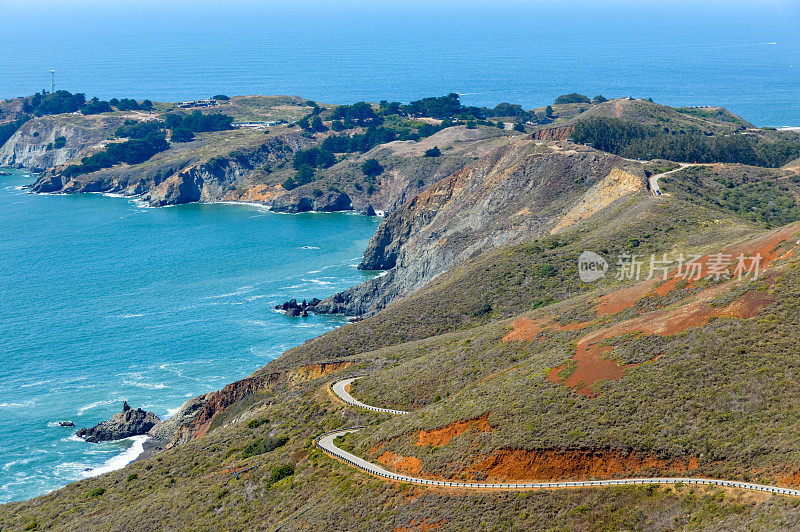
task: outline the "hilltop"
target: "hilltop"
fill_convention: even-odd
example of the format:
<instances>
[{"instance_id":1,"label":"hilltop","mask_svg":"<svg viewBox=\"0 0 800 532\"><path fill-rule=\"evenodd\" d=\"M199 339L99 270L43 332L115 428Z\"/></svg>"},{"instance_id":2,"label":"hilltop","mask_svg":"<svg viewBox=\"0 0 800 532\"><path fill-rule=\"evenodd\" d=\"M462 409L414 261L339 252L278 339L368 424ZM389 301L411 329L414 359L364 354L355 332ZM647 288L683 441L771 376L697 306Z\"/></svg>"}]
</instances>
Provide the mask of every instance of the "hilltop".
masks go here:
<instances>
[{"instance_id":1,"label":"hilltop","mask_svg":"<svg viewBox=\"0 0 800 532\"><path fill-rule=\"evenodd\" d=\"M800 282L800 177L792 164L796 138L779 132L758 130L726 111L685 112L638 99L554 104L551 113L525 110L516 132L491 125L500 118L473 115L459 126L432 122L449 118L384 116L410 121L416 138L396 139L337 154L331 165L315 167L313 181L284 192L301 199L307 188L333 182L355 207L362 200L389 211L366 250L361 268L387 270L386 274L321 302L315 310L363 315L362 319L295 347L246 378L186 402L178 413L152 432L168 444L165 451L117 471L82 481L31 501L0 506L2 529L150 529L173 526L188 529L433 529L740 529L797 527L800 514L796 500L732 489L675 484L512 492L420 487L376 479L324 454L313 442L321 433L347 427L366 427L337 441L338 446L390 470L432 479L487 482L697 476L800 487L800 447L796 444L799 359L795 348ZM196 134L197 140L160 152L139 166L117 166L80 176L69 189L57 177L66 165L45 171L37 186L62 184L58 191L102 190L114 184L153 200L171 178L189 183L180 173L156 174L182 158L194 157L187 169L239 142L266 156L262 185L276 189L295 175L294 156L304 159L334 134L283 125L264 131L226 130ZM626 127L674 129L673 138L735 139L747 148L781 145L786 160L771 168L721 160L707 163L632 158L568 140L580 124L598 124L597 120L618 120ZM374 127L349 107L315 106L298 100L295 115L332 130L336 115L351 120L350 138ZM357 376L348 391L365 404L411 412L401 417L343 405L328 389L332 381ZM607 275L587 283L579 278L579 256L589 250L608 261ZM217 184L204 174L199 201L213 200ZM361 166L371 158L383 169L371 184ZM689 256L703 270L698 278L680 274ZM242 166L215 179L256 179ZM641 260L643 276L629 270L635 255ZM372 194L358 196L356 186L374 186ZM727 151L726 158L765 152ZM662 268L647 278L651 259ZM132 169L148 171L150 177L136 178ZM651 190L651 179L657 179L661 193ZM270 197L272 208L289 208ZM376 116L388 103L371 107Z\"/></svg>"}]
</instances>

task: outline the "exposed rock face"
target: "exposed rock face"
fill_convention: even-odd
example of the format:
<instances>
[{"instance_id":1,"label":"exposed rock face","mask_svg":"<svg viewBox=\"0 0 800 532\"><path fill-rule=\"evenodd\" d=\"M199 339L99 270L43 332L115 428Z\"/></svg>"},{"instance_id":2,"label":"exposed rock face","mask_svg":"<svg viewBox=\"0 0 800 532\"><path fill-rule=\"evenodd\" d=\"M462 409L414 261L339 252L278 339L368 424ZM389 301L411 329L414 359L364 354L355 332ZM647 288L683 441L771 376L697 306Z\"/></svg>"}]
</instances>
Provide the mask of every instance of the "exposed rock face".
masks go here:
<instances>
[{"instance_id":1,"label":"exposed rock face","mask_svg":"<svg viewBox=\"0 0 800 532\"><path fill-rule=\"evenodd\" d=\"M408 202L381 225L371 240L359 268L367 270L390 270L387 274L335 295L315 306L314 312L340 312L359 315L370 315L383 308L395 299L413 292L443 272L492 247L528 241L579 222L598 211L593 204L601 200L601 208L644 187L645 179L642 169L619 170L626 163L618 157L582 147L566 144L549 148L528 138L498 149L494 153L440 181Z\"/></svg>"},{"instance_id":2,"label":"exposed rock face","mask_svg":"<svg viewBox=\"0 0 800 532\"><path fill-rule=\"evenodd\" d=\"M133 409L124 401L123 411L113 415L110 420L101 423L91 428L82 428L77 431L76 435L92 443L117 440L148 433L160 420L154 413L145 411L141 409Z\"/></svg>"},{"instance_id":3,"label":"exposed rock face","mask_svg":"<svg viewBox=\"0 0 800 532\"><path fill-rule=\"evenodd\" d=\"M110 116L85 116L78 114L38 117L28 121L0 148L0 167L23 167L37 172L65 163L69 160L81 156L106 139L123 123L123 118ZM53 147L58 137L64 137L65 143L62 148ZM50 186L47 193L61 189Z\"/></svg>"},{"instance_id":4,"label":"exposed rock face","mask_svg":"<svg viewBox=\"0 0 800 532\"><path fill-rule=\"evenodd\" d=\"M353 365L349 360L317 363L283 371L269 371L263 368L247 378L231 383L219 391L209 393L186 401L173 417L155 426L151 431L151 435L160 440L168 442L167 449L197 438L202 437L215 427L220 426L231 420L229 410L232 406L255 394L269 390L278 384L285 383L292 385L325 376Z\"/></svg>"}]
</instances>

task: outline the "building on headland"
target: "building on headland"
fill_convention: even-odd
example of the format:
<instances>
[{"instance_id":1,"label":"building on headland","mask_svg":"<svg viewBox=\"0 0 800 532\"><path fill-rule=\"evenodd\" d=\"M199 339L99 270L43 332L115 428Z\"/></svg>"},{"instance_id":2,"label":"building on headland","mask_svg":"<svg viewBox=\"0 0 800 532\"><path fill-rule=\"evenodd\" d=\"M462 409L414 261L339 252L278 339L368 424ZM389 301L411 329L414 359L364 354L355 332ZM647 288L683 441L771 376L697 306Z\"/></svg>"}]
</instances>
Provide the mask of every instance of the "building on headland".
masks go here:
<instances>
[{"instance_id":1,"label":"building on headland","mask_svg":"<svg viewBox=\"0 0 800 532\"><path fill-rule=\"evenodd\" d=\"M199 100L178 102L174 105L179 108L204 108L215 107L219 105L218 100L210 99L203 100Z\"/></svg>"},{"instance_id":2,"label":"building on headland","mask_svg":"<svg viewBox=\"0 0 800 532\"><path fill-rule=\"evenodd\" d=\"M273 127L279 125L281 121L265 121L261 122L235 122L230 125L235 128L258 129L265 129L268 127Z\"/></svg>"}]
</instances>

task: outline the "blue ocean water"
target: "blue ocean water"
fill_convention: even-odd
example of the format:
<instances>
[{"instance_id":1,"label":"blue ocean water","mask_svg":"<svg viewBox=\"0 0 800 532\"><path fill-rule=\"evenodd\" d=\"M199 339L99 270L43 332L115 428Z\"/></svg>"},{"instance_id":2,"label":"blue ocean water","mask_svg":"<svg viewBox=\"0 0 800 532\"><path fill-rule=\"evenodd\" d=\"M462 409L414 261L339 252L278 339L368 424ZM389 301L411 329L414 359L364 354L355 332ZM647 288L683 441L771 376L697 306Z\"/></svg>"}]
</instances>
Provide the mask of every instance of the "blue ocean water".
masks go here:
<instances>
[{"instance_id":1,"label":"blue ocean water","mask_svg":"<svg viewBox=\"0 0 800 532\"><path fill-rule=\"evenodd\" d=\"M90 426L121 410L123 400L165 417L188 398L217 389L247 375L287 349L342 324L343 318L320 316L288 318L272 308L289 297L323 297L353 285L372 275L355 269L378 220L348 213L279 215L258 207L198 204L156 209L141 207L130 200L90 194L71 196L32 195L19 188L33 179L16 170L11 177L0 177L0 446L0 502L30 498L90 474L100 473L133 457L141 443L131 440L93 445L71 437L75 429L54 426L58 420L70 420L79 426Z\"/></svg>"},{"instance_id":2,"label":"blue ocean water","mask_svg":"<svg viewBox=\"0 0 800 532\"><path fill-rule=\"evenodd\" d=\"M56 69L56 86L101 97L138 97L172 101L219 94L295 94L327 103L409 99L459 92L467 105L492 105L507 100L530 108L550 104L558 94L576 91L590 95L649 97L670 105L723 105L759 126L800 125L800 3L795 0L610 0L606 1L482 0L359 0L290 2L286 0L186 0L125 2L90 0L0 0L0 97L26 95L50 86L50 69Z\"/></svg>"},{"instance_id":3,"label":"blue ocean water","mask_svg":"<svg viewBox=\"0 0 800 532\"><path fill-rule=\"evenodd\" d=\"M103 98L130 97L172 101L218 94L295 94L328 103L413 99L457 91L466 105L493 105L506 100L529 108L549 104L557 95L575 91L591 95L650 97L670 105L722 105L758 125L800 125L800 3L795 0L536 1L516 0L398 0L374 1L200 0L113 2L97 0L0 0L0 98L27 95L50 86L50 69L56 69L56 87ZM141 442L127 441L92 446L70 438L72 430L51 425L66 418L80 426L92 424L119 410L121 399L166 415L187 398L222 386L251 372L288 348L342 323L332 316L291 320L272 311L273 304L290 296L322 297L361 281L365 275L354 268L377 221L347 214L284 216L245 206L197 205L147 210L125 199L96 196L31 196L18 188L33 179L19 172L0 179L0 502L27 498L118 465L135 454Z\"/></svg>"}]
</instances>

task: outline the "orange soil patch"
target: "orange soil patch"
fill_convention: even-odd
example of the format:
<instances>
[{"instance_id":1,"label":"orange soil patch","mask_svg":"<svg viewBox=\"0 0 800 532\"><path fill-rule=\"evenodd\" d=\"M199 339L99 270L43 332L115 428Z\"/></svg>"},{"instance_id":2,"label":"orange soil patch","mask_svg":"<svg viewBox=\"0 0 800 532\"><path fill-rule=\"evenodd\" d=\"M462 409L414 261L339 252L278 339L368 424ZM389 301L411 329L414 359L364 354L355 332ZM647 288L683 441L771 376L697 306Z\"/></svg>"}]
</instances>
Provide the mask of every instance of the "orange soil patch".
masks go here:
<instances>
[{"instance_id":1,"label":"orange soil patch","mask_svg":"<svg viewBox=\"0 0 800 532\"><path fill-rule=\"evenodd\" d=\"M575 388L580 395L594 396L591 386L600 379L616 380L622 377L626 369L635 365L620 366L616 361L602 357L612 351L612 347L600 345L604 340L632 332L662 336L680 333L691 327L706 325L712 317L751 318L772 302L773 296L764 291L750 290L725 307L711 307L710 302L731 288L727 282L704 292L703 297L690 302L680 307L664 310L657 310L588 334L578 341L576 353L573 357L576 367L575 371L563 381L559 377L560 372L565 369L566 365L559 366L550 370L548 379Z\"/></svg>"},{"instance_id":2,"label":"orange soil patch","mask_svg":"<svg viewBox=\"0 0 800 532\"><path fill-rule=\"evenodd\" d=\"M615 314L632 306L649 292L654 283L651 279L610 293L603 296L599 299L595 309L598 316Z\"/></svg>"},{"instance_id":3,"label":"orange soil patch","mask_svg":"<svg viewBox=\"0 0 800 532\"><path fill-rule=\"evenodd\" d=\"M344 391L348 394L350 394L351 384L353 383L349 383L344 387Z\"/></svg>"},{"instance_id":4,"label":"orange soil patch","mask_svg":"<svg viewBox=\"0 0 800 532\"><path fill-rule=\"evenodd\" d=\"M393 532L427 532L431 530L439 529L445 522L446 524L446 519L442 519L442 520L436 523L430 523L426 520L428 519L424 519L418 523L414 520L411 521L407 527L397 527L393 528Z\"/></svg>"},{"instance_id":5,"label":"orange soil patch","mask_svg":"<svg viewBox=\"0 0 800 532\"><path fill-rule=\"evenodd\" d=\"M637 471L645 469L661 471L686 472L697 469L698 461L694 456L684 459L665 460L650 456L640 456L605 450L542 450L500 449L489 456L480 460L468 468L467 473L482 473L487 475L489 481L535 481L558 480L581 480L595 478L606 478L635 475Z\"/></svg>"},{"instance_id":6,"label":"orange soil patch","mask_svg":"<svg viewBox=\"0 0 800 532\"><path fill-rule=\"evenodd\" d=\"M800 224L795 223L762 235L744 243L732 246L718 253L730 256L730 261L728 266L729 274L733 274L740 254L749 257L762 256L759 266L761 272L777 260L787 258L793 254L794 247L781 255L777 249L781 243L788 240L800 230ZM605 295L600 298L595 308L598 316L618 313L632 306L638 301L647 295L659 278L657 277ZM655 295L662 297L674 289L676 284L683 279L677 275L677 269L668 273L668 279L652 291ZM693 263L700 264L705 272L708 264L714 254L709 254L697 259ZM690 282L689 287L693 286L695 282Z\"/></svg>"},{"instance_id":7,"label":"orange soil patch","mask_svg":"<svg viewBox=\"0 0 800 532\"><path fill-rule=\"evenodd\" d=\"M557 325L552 317L547 316L536 320L526 317L519 318L512 323L513 329L501 339L505 342L520 340L533 340L537 338L540 333L550 328L560 331L577 330L588 326L591 322L581 323L573 323L565 325Z\"/></svg>"},{"instance_id":8,"label":"orange soil patch","mask_svg":"<svg viewBox=\"0 0 800 532\"><path fill-rule=\"evenodd\" d=\"M439 446L448 444L453 437L460 435L473 427L480 432L490 432L493 430L488 421L488 414L480 418L472 420L459 421L443 427L429 431L421 430L418 435L416 443L417 446Z\"/></svg>"},{"instance_id":9,"label":"orange soil patch","mask_svg":"<svg viewBox=\"0 0 800 532\"><path fill-rule=\"evenodd\" d=\"M393 453L389 451L385 451L381 456L377 458L378 462L392 469L415 475L421 475L422 463L419 459L412 457L405 457L401 455Z\"/></svg>"}]
</instances>

